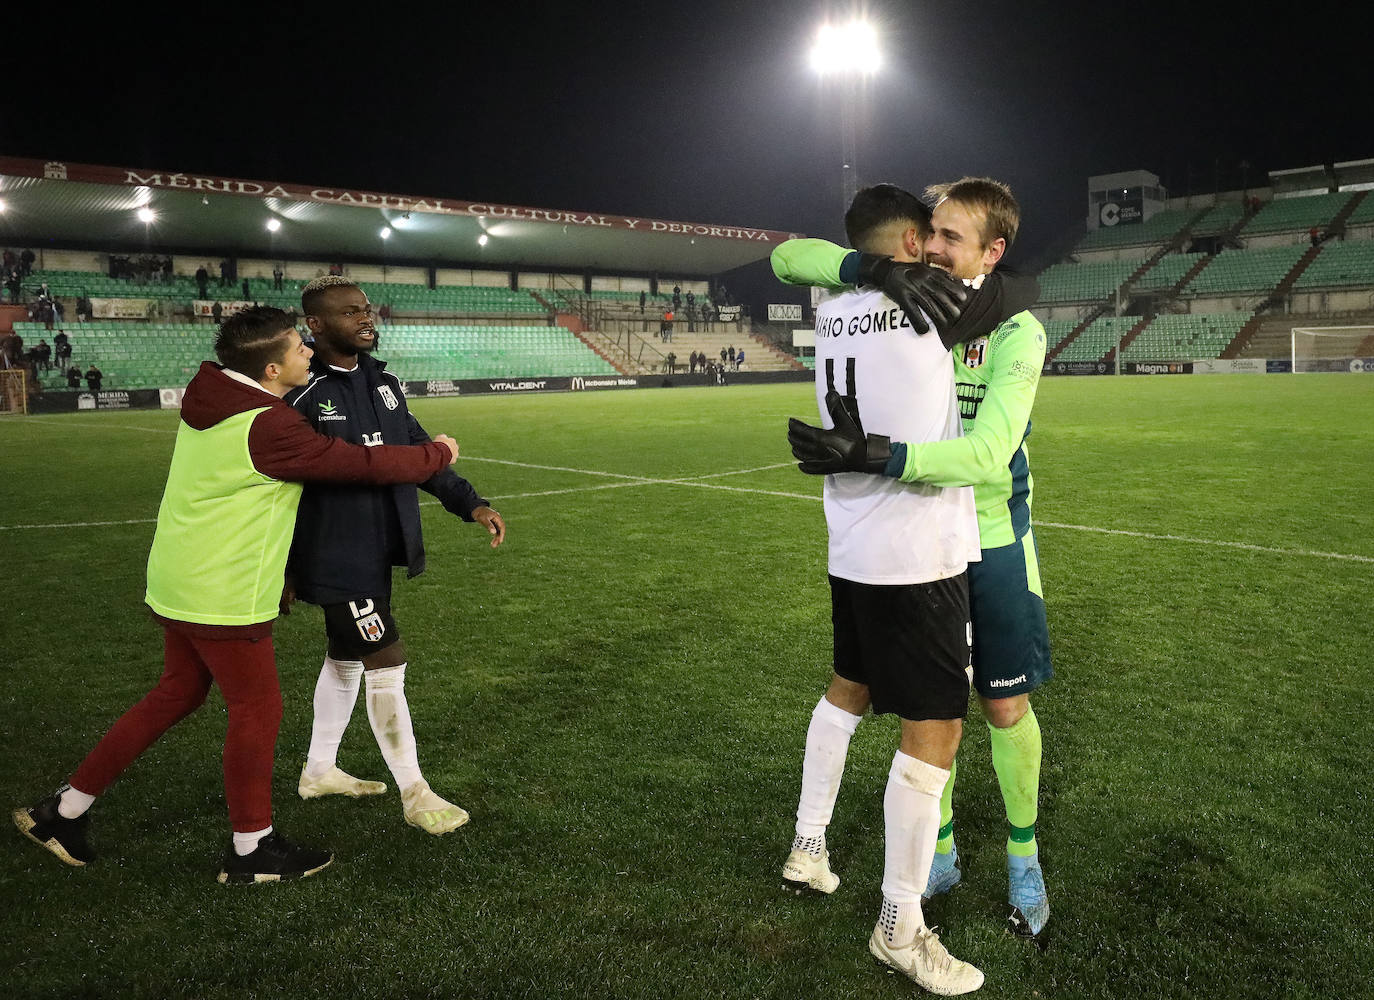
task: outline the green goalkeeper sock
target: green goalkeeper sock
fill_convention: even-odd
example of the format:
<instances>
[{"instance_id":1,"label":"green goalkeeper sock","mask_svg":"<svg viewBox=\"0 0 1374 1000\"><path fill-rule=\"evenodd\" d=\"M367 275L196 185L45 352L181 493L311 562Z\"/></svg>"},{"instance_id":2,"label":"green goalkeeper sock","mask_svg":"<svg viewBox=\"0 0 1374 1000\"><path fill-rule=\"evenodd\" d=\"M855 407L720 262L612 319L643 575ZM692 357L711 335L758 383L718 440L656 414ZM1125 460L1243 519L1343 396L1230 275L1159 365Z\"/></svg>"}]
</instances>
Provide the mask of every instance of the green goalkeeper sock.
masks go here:
<instances>
[{"instance_id":1,"label":"green goalkeeper sock","mask_svg":"<svg viewBox=\"0 0 1374 1000\"><path fill-rule=\"evenodd\" d=\"M953 761L950 766L950 773L941 795L940 804L940 825L935 851L940 854L949 854L954 848L953 829L952 796L957 770L957 761Z\"/></svg>"},{"instance_id":2,"label":"green goalkeeper sock","mask_svg":"<svg viewBox=\"0 0 1374 1000\"><path fill-rule=\"evenodd\" d=\"M1009 827L1007 850L1011 856L1029 856L1036 853L1035 829L1042 749L1040 728L1033 711L1028 705L1025 715L1013 725L1003 729L989 725L993 763L1004 800Z\"/></svg>"}]
</instances>

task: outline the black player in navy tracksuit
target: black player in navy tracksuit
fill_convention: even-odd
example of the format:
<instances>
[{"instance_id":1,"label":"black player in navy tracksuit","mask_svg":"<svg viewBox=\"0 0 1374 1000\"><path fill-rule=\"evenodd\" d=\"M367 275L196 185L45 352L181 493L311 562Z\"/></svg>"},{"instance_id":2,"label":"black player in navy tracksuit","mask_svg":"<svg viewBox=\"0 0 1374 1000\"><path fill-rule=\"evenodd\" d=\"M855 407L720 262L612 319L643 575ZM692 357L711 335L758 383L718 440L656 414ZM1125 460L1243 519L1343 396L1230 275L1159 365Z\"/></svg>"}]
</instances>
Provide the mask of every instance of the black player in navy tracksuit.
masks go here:
<instances>
[{"instance_id":1,"label":"black player in navy tracksuit","mask_svg":"<svg viewBox=\"0 0 1374 1000\"><path fill-rule=\"evenodd\" d=\"M401 790L406 822L439 835L466 823L469 814L433 793L421 775L404 687L406 653L390 609L391 567L405 565L411 578L424 570L425 560L416 487L307 486L302 498L287 572L296 596L323 608L329 649L315 691L312 742L298 790L305 799L334 793L355 796L384 793L385 784L353 778L336 766L338 748L364 676L368 716L380 748ZM310 383L286 399L321 433L366 445L426 442L430 437L410 413L399 381L371 356L377 340L372 308L361 288L343 277L329 276L312 281L303 292L302 305L315 347ZM495 548L504 540L505 522L467 481L449 469L421 485L451 513L487 528Z\"/></svg>"}]
</instances>

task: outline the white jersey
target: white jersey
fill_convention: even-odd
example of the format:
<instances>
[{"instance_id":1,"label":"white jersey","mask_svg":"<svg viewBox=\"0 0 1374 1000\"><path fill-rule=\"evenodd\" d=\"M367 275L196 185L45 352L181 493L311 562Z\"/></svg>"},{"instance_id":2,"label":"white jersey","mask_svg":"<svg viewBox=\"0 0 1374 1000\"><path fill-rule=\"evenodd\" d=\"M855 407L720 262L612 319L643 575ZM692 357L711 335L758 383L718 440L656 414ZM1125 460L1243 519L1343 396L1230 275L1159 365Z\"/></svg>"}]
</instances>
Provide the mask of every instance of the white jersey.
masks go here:
<instances>
[{"instance_id":1,"label":"white jersey","mask_svg":"<svg viewBox=\"0 0 1374 1000\"><path fill-rule=\"evenodd\" d=\"M855 290L827 297L816 310L816 395L824 427L833 427L823 399L831 385L842 395L854 394L865 432L885 435L894 441L926 442L962 436L951 356L934 331L919 336L896 304L877 290ZM895 585L925 583L958 575L981 556L973 487L942 488L863 473L841 473L824 478L824 507L829 533L829 574L866 584Z\"/></svg>"}]
</instances>

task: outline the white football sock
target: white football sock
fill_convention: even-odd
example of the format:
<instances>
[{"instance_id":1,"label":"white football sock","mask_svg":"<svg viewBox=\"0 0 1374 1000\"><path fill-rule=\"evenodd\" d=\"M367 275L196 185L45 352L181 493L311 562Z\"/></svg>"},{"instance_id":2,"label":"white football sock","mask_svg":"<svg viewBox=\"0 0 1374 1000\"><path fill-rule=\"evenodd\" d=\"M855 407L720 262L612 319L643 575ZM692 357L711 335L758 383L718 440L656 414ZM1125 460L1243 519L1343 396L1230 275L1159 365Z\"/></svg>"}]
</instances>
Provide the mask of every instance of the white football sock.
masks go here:
<instances>
[{"instance_id":1,"label":"white football sock","mask_svg":"<svg viewBox=\"0 0 1374 1000\"><path fill-rule=\"evenodd\" d=\"M950 772L903 753L899 750L895 754L885 793L885 863L882 890L884 899L879 921L890 945L903 946L910 943L924 923L921 907L921 895L926 886L940 826L940 797Z\"/></svg>"},{"instance_id":2,"label":"white football sock","mask_svg":"<svg viewBox=\"0 0 1374 1000\"><path fill-rule=\"evenodd\" d=\"M317 683L314 696L314 713L311 742L307 758L306 772L308 776L317 778L322 776L335 766L339 746L355 705L364 669L361 661L342 661L326 656Z\"/></svg>"},{"instance_id":3,"label":"white football sock","mask_svg":"<svg viewBox=\"0 0 1374 1000\"><path fill-rule=\"evenodd\" d=\"M813 711L807 735L794 844L817 856L824 852L824 833L831 819L845 764L849 742L862 718L837 707L822 697Z\"/></svg>"},{"instance_id":4,"label":"white football sock","mask_svg":"<svg viewBox=\"0 0 1374 1000\"><path fill-rule=\"evenodd\" d=\"M423 778L418 763L416 743L404 688L405 663L397 666L365 670L367 714L381 751L401 791Z\"/></svg>"},{"instance_id":5,"label":"white football sock","mask_svg":"<svg viewBox=\"0 0 1374 1000\"><path fill-rule=\"evenodd\" d=\"M59 815L67 819L76 819L83 815L95 801L96 797L77 790L68 785L62 791L59 799L58 808Z\"/></svg>"},{"instance_id":6,"label":"white football sock","mask_svg":"<svg viewBox=\"0 0 1374 1000\"><path fill-rule=\"evenodd\" d=\"M245 856L254 852L260 840L272 833L273 828L269 825L268 827L258 831L247 833L233 832L233 850L237 856Z\"/></svg>"}]
</instances>

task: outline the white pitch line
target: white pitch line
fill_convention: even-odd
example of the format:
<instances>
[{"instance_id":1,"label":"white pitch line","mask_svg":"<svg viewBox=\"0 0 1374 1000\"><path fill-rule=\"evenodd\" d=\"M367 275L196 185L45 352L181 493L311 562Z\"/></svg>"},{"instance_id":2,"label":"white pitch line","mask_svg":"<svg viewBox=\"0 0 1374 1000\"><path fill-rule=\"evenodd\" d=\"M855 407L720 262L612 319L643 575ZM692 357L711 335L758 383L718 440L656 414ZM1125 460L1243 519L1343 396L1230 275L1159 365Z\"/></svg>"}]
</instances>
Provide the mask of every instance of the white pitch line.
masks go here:
<instances>
[{"instance_id":1,"label":"white pitch line","mask_svg":"<svg viewBox=\"0 0 1374 1000\"><path fill-rule=\"evenodd\" d=\"M525 463L509 460L468 456L469 461L482 461L519 467L600 476L624 480L616 483L496 496L492 500L503 500L549 496L640 486L677 485L812 501L822 500L819 495L760 489L701 482L705 479L781 468L794 464L788 462L681 478L661 479L593 470ZM1374 557L1355 554L1284 548L1232 541L1053 522L1036 521L1033 526L1040 527L1220 547L1272 554L1374 564ZM34 524L0 525L0 531L114 526L155 523L156 519L131 519L127 520ZM422 506L438 505L438 500L421 501ZM149 428L129 427L133 429L157 432Z\"/></svg>"},{"instance_id":2,"label":"white pitch line","mask_svg":"<svg viewBox=\"0 0 1374 1000\"><path fill-rule=\"evenodd\" d=\"M1170 534L1154 533L1051 522L1035 521L1032 526L1082 531L1102 534L1126 536L1152 540L1183 542L1274 554L1321 558L1355 562L1374 563L1374 557L1352 554L1300 549L1290 549L1223 540L1197 538Z\"/></svg>"},{"instance_id":3,"label":"white pitch line","mask_svg":"<svg viewBox=\"0 0 1374 1000\"><path fill-rule=\"evenodd\" d=\"M135 425L113 424L95 428L101 430L126 430L160 434L176 434L178 430L163 428L152 428ZM24 425L38 423L56 425L71 429L80 426L83 432L92 429L89 424L78 424L72 421L48 419L35 417L25 417Z\"/></svg>"}]
</instances>

